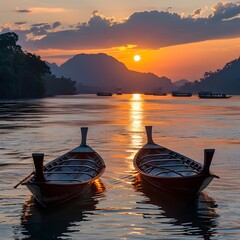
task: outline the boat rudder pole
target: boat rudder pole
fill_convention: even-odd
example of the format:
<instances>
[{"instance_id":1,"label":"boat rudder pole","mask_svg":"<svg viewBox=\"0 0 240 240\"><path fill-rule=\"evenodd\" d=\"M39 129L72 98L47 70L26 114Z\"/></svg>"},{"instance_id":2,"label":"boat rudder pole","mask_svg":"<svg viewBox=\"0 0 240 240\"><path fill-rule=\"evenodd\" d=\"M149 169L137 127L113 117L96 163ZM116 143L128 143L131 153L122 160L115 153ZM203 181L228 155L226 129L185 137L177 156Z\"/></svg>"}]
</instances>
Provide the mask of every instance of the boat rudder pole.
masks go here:
<instances>
[{"instance_id":1,"label":"boat rudder pole","mask_svg":"<svg viewBox=\"0 0 240 240\"><path fill-rule=\"evenodd\" d=\"M13 187L16 188L20 185L28 178L34 174L34 172L31 173L17 184Z\"/></svg>"},{"instance_id":2,"label":"boat rudder pole","mask_svg":"<svg viewBox=\"0 0 240 240\"><path fill-rule=\"evenodd\" d=\"M210 167L213 157L215 150L216 149L204 149L204 163L202 171L202 174L210 175Z\"/></svg>"},{"instance_id":3,"label":"boat rudder pole","mask_svg":"<svg viewBox=\"0 0 240 240\"><path fill-rule=\"evenodd\" d=\"M35 167L35 178L36 182L45 182L45 178L43 172L43 168L44 154L42 153L32 153L32 155Z\"/></svg>"},{"instance_id":4,"label":"boat rudder pole","mask_svg":"<svg viewBox=\"0 0 240 240\"><path fill-rule=\"evenodd\" d=\"M81 142L80 147L86 147L87 146L86 142L87 138L88 127L81 127L81 132L82 138Z\"/></svg>"},{"instance_id":5,"label":"boat rudder pole","mask_svg":"<svg viewBox=\"0 0 240 240\"><path fill-rule=\"evenodd\" d=\"M145 126L147 137L147 144L154 144L152 137L152 126Z\"/></svg>"}]
</instances>

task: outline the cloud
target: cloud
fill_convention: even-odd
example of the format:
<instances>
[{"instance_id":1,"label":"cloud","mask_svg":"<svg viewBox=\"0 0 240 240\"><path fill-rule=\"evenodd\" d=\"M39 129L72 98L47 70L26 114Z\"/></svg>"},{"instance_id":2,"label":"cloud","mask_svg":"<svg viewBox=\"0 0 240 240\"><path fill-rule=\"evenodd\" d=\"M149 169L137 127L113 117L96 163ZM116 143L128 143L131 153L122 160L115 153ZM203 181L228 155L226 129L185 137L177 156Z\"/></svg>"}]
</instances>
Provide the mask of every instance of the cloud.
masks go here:
<instances>
[{"instance_id":1,"label":"cloud","mask_svg":"<svg viewBox=\"0 0 240 240\"><path fill-rule=\"evenodd\" d=\"M38 49L47 49L51 48L56 49L92 49L109 48L122 46L133 45L142 48L154 49L174 45L196 42L214 39L218 39L240 37L240 19L238 16L240 13L240 3L220 3L213 6L212 10L212 14L205 18L200 17L202 9L195 10L191 16L184 17L177 13L153 11L135 12L127 19L121 22L117 22L111 17L106 17L100 14L98 10L93 11L91 17L88 22L77 24L66 30L55 29L61 25L58 21L52 24L44 23L40 25L32 25L27 34L31 34L32 38L28 38L28 43Z\"/></svg>"},{"instance_id":2,"label":"cloud","mask_svg":"<svg viewBox=\"0 0 240 240\"><path fill-rule=\"evenodd\" d=\"M54 23L53 22L52 28L54 29L60 26L62 24L58 21Z\"/></svg>"},{"instance_id":3,"label":"cloud","mask_svg":"<svg viewBox=\"0 0 240 240\"><path fill-rule=\"evenodd\" d=\"M16 22L13 24L18 25L23 25L27 23L28 22Z\"/></svg>"},{"instance_id":4,"label":"cloud","mask_svg":"<svg viewBox=\"0 0 240 240\"><path fill-rule=\"evenodd\" d=\"M43 23L45 22L41 23L36 23L31 25L31 27L38 27L43 26L49 23Z\"/></svg>"},{"instance_id":5,"label":"cloud","mask_svg":"<svg viewBox=\"0 0 240 240\"><path fill-rule=\"evenodd\" d=\"M15 11L18 13L30 13L31 11L32 10L24 9L18 9L18 7Z\"/></svg>"},{"instance_id":6,"label":"cloud","mask_svg":"<svg viewBox=\"0 0 240 240\"><path fill-rule=\"evenodd\" d=\"M213 14L210 16L212 20L213 20L217 21L230 19L236 17L240 12L240 2L236 3L231 3L233 2L224 3L220 2L213 6L212 11L213 9Z\"/></svg>"},{"instance_id":7,"label":"cloud","mask_svg":"<svg viewBox=\"0 0 240 240\"><path fill-rule=\"evenodd\" d=\"M31 8L28 10L34 13L57 13L66 11L65 9L61 8Z\"/></svg>"},{"instance_id":8,"label":"cloud","mask_svg":"<svg viewBox=\"0 0 240 240\"><path fill-rule=\"evenodd\" d=\"M38 23L32 24L30 29L29 29L27 33L28 39L32 40L41 39L51 32L55 29L61 25L61 23L57 21L52 24L46 23Z\"/></svg>"},{"instance_id":9,"label":"cloud","mask_svg":"<svg viewBox=\"0 0 240 240\"><path fill-rule=\"evenodd\" d=\"M201 7L200 9L195 10L191 16L191 17L195 17L201 15L202 11Z\"/></svg>"},{"instance_id":10,"label":"cloud","mask_svg":"<svg viewBox=\"0 0 240 240\"><path fill-rule=\"evenodd\" d=\"M166 12L168 12L172 9L174 8L170 7L167 7Z\"/></svg>"},{"instance_id":11,"label":"cloud","mask_svg":"<svg viewBox=\"0 0 240 240\"><path fill-rule=\"evenodd\" d=\"M15 12L20 13L57 13L66 11L65 9L61 8L34 8L24 9L20 9L17 7L15 11Z\"/></svg>"}]
</instances>

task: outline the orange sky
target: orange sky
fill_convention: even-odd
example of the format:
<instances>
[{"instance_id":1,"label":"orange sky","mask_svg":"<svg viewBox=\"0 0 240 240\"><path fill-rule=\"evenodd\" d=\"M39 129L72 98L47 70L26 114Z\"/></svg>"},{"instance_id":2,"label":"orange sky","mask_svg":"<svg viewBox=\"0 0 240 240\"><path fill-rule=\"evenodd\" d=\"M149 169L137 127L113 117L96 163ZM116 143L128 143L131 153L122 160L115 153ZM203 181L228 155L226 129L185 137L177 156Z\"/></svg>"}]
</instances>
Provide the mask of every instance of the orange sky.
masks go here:
<instances>
[{"instance_id":1,"label":"orange sky","mask_svg":"<svg viewBox=\"0 0 240 240\"><path fill-rule=\"evenodd\" d=\"M4 0L1 6L0 23L0 34L5 32L14 31L19 35L19 44L27 51L40 55L43 60L56 63L60 65L76 54L85 53L105 53L115 58L126 65L129 69L141 72L151 72L159 76L165 76L174 81L185 79L192 81L200 79L206 71L215 71L240 56L240 2L236 0L225 2L214 0L195 1L197 0L168 1L144 0L139 1L119 0L112 1L106 0L91 1L87 0L77 1L65 1L61 0L55 1ZM141 57L141 61L135 62L132 57L138 53Z\"/></svg>"},{"instance_id":2,"label":"orange sky","mask_svg":"<svg viewBox=\"0 0 240 240\"><path fill-rule=\"evenodd\" d=\"M78 50L48 50L36 52L45 60L56 63L59 65L65 62L66 58L49 58L48 55L67 55L67 60L72 55L83 53L96 53L103 52L114 57L121 62L122 62L131 70L142 72L151 72L156 74L156 75L168 77L174 81L182 79L187 79L192 81L201 78L206 71L214 71L222 67L227 63L239 57L240 53L240 38L233 38L235 39L214 40L195 43L185 44L162 48L155 50L150 50L146 49L136 50L133 48L126 48L122 47L109 49L100 49L80 51ZM140 55L142 59L138 62L135 62L133 58L136 54ZM225 46L231 46L229 48Z\"/></svg>"}]
</instances>

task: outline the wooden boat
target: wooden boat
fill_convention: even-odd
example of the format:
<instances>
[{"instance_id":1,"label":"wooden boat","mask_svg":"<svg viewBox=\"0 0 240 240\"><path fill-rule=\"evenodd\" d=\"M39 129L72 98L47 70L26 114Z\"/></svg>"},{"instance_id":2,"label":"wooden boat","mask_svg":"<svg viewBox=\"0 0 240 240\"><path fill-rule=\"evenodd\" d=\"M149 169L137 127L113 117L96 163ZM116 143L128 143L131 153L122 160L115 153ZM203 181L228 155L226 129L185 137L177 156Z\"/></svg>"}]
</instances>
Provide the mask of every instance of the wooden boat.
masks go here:
<instances>
[{"instance_id":1,"label":"wooden boat","mask_svg":"<svg viewBox=\"0 0 240 240\"><path fill-rule=\"evenodd\" d=\"M98 96L111 96L114 94L107 92L99 92L95 94Z\"/></svg>"},{"instance_id":2,"label":"wooden boat","mask_svg":"<svg viewBox=\"0 0 240 240\"><path fill-rule=\"evenodd\" d=\"M202 91L198 93L199 98L208 99L220 99L229 98L232 97L224 93L214 93L210 91Z\"/></svg>"},{"instance_id":3,"label":"wooden boat","mask_svg":"<svg viewBox=\"0 0 240 240\"><path fill-rule=\"evenodd\" d=\"M191 92L187 92L173 91L172 94L172 96L177 97L191 97L192 95L192 93Z\"/></svg>"},{"instance_id":4,"label":"wooden boat","mask_svg":"<svg viewBox=\"0 0 240 240\"><path fill-rule=\"evenodd\" d=\"M161 87L153 89L151 92L146 92L143 94L147 95L160 96L166 96L167 94L168 93L163 92Z\"/></svg>"},{"instance_id":5,"label":"wooden boat","mask_svg":"<svg viewBox=\"0 0 240 240\"><path fill-rule=\"evenodd\" d=\"M122 95L123 94L122 89L123 88L117 88L117 90L116 94L118 95Z\"/></svg>"},{"instance_id":6,"label":"wooden boat","mask_svg":"<svg viewBox=\"0 0 240 240\"><path fill-rule=\"evenodd\" d=\"M90 147L86 143L87 134L88 128L81 128L82 138L81 145L61 156L55 159L43 166L44 153L32 153L35 167L35 171L15 186L15 188L21 184L26 185L38 202L39 202L44 206L48 206L60 203L73 198L85 192L89 187L90 189L92 183L102 175L105 169L105 164L101 156Z\"/></svg>"},{"instance_id":7,"label":"wooden boat","mask_svg":"<svg viewBox=\"0 0 240 240\"><path fill-rule=\"evenodd\" d=\"M181 154L161 146L154 143L152 137L152 126L146 126L147 139L147 143L138 151L134 158L134 166L137 171L144 180L161 190L169 192L177 193L192 194L198 194L209 185L213 178L220 178L209 171L214 151L214 149L205 149L204 154L204 164L203 166L199 163Z\"/></svg>"},{"instance_id":8,"label":"wooden boat","mask_svg":"<svg viewBox=\"0 0 240 240\"><path fill-rule=\"evenodd\" d=\"M145 92L144 95L148 95L159 96L166 96L167 94L167 93L153 92Z\"/></svg>"}]
</instances>

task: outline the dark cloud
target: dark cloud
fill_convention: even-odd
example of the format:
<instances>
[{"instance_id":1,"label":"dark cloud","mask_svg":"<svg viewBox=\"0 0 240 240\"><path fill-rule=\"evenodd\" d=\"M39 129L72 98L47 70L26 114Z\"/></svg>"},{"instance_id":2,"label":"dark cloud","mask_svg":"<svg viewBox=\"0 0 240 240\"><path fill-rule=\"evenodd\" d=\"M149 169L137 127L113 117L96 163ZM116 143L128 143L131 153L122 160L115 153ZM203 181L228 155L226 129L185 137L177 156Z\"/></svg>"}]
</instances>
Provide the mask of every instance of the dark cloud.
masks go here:
<instances>
[{"instance_id":1,"label":"dark cloud","mask_svg":"<svg viewBox=\"0 0 240 240\"><path fill-rule=\"evenodd\" d=\"M37 24L32 24L31 27L37 27L42 26L48 24L46 23L35 23Z\"/></svg>"},{"instance_id":2,"label":"dark cloud","mask_svg":"<svg viewBox=\"0 0 240 240\"><path fill-rule=\"evenodd\" d=\"M115 22L113 18L108 18L99 14L97 10L93 11L92 16L88 22L75 25L73 29L69 30L55 31L56 27L60 26L59 21L52 24L43 24L40 26L33 26L28 32L36 36L45 35L42 39L30 42L29 43L35 45L36 48L82 49L107 48L129 45L134 45L140 48L159 48L167 46L216 39L240 37L240 18L237 17L240 12L240 3L217 3L213 8L212 14L207 17L203 18L198 17L202 10L198 9L194 11L193 16L183 17L176 13L153 11L137 12L133 14L126 20L119 23Z\"/></svg>"},{"instance_id":3,"label":"dark cloud","mask_svg":"<svg viewBox=\"0 0 240 240\"><path fill-rule=\"evenodd\" d=\"M195 17L200 15L202 11L201 7L200 9L195 10L191 16L191 17Z\"/></svg>"},{"instance_id":4,"label":"dark cloud","mask_svg":"<svg viewBox=\"0 0 240 240\"><path fill-rule=\"evenodd\" d=\"M166 12L168 12L172 9L174 8L170 7L167 7Z\"/></svg>"},{"instance_id":5,"label":"dark cloud","mask_svg":"<svg viewBox=\"0 0 240 240\"><path fill-rule=\"evenodd\" d=\"M49 34L49 32L50 32L54 29L55 29L61 25L61 23L59 22L54 22L53 24L45 23L40 23L32 24L30 29L28 33L30 33L34 35L35 36L40 36Z\"/></svg>"},{"instance_id":6,"label":"dark cloud","mask_svg":"<svg viewBox=\"0 0 240 240\"><path fill-rule=\"evenodd\" d=\"M234 3L230 2L226 3L218 2L213 8L213 14L210 16L212 20L213 20L217 21L230 19L236 17L240 12L240 2L238 3Z\"/></svg>"},{"instance_id":7,"label":"dark cloud","mask_svg":"<svg viewBox=\"0 0 240 240\"><path fill-rule=\"evenodd\" d=\"M60 26L61 24L61 23L57 21L58 22L54 22L52 26L53 30L54 29Z\"/></svg>"},{"instance_id":8,"label":"dark cloud","mask_svg":"<svg viewBox=\"0 0 240 240\"><path fill-rule=\"evenodd\" d=\"M18 25L22 25L28 23L26 22L16 22L13 24Z\"/></svg>"},{"instance_id":9,"label":"dark cloud","mask_svg":"<svg viewBox=\"0 0 240 240\"><path fill-rule=\"evenodd\" d=\"M22 13L30 13L31 11L27 9L21 9L23 10L18 9L14 11L17 11L15 12Z\"/></svg>"}]
</instances>

